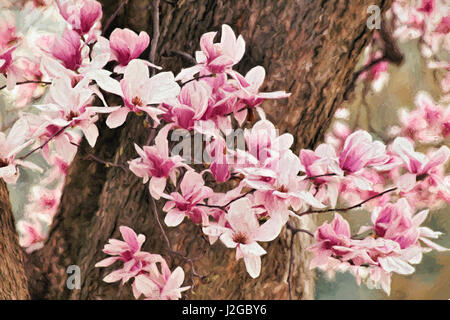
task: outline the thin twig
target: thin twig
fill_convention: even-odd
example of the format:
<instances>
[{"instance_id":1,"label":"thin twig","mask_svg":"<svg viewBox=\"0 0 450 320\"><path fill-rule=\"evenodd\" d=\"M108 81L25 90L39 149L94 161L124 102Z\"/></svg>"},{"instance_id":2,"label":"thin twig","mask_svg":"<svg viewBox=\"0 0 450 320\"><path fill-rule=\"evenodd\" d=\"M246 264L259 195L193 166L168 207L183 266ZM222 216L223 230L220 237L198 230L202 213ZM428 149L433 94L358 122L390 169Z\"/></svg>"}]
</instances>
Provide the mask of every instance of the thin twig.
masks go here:
<instances>
[{"instance_id":1,"label":"thin twig","mask_svg":"<svg viewBox=\"0 0 450 320\"><path fill-rule=\"evenodd\" d=\"M172 54L177 55L181 57L192 65L196 65L197 63L197 62L193 56L186 52L178 50L170 50L169 53Z\"/></svg>"},{"instance_id":2,"label":"thin twig","mask_svg":"<svg viewBox=\"0 0 450 320\"><path fill-rule=\"evenodd\" d=\"M27 80L25 81L17 82L16 85L31 84L33 83L36 84L50 85L51 83L51 82L36 80ZM7 86L8 85L4 85L0 87L0 90L2 90L6 88Z\"/></svg>"},{"instance_id":3,"label":"thin twig","mask_svg":"<svg viewBox=\"0 0 450 320\"><path fill-rule=\"evenodd\" d=\"M293 252L293 248L295 236L298 232L302 232L314 237L313 233L309 231L304 229L296 228L293 226L288 222L287 222L286 226L288 230L290 230L292 234L291 236L290 245L290 254L288 272L288 277L287 279L288 283L289 297L291 301L292 299L292 288L291 279L293 264L293 258L294 260Z\"/></svg>"},{"instance_id":4,"label":"thin twig","mask_svg":"<svg viewBox=\"0 0 450 320\"><path fill-rule=\"evenodd\" d=\"M164 240L166 248L169 254L178 256L179 257L183 260L190 265L192 278L191 276L191 288L192 290L194 286L194 282L193 277L197 277L201 279L205 278L205 276L198 274L195 270L194 265L194 261L200 258L200 257L195 258L191 258L187 257L182 253L178 251L173 250L167 235L163 227L159 218L158 212L155 200L152 196L151 199L153 208L153 212L155 220L159 228Z\"/></svg>"},{"instance_id":5,"label":"thin twig","mask_svg":"<svg viewBox=\"0 0 450 320\"><path fill-rule=\"evenodd\" d=\"M117 8L114 12L109 18L105 24L103 28L103 30L102 34L104 35L111 25L112 23L118 15L121 10L128 2L128 0L122 0Z\"/></svg>"},{"instance_id":6,"label":"thin twig","mask_svg":"<svg viewBox=\"0 0 450 320\"><path fill-rule=\"evenodd\" d=\"M312 237L314 237L314 234L311 232L305 229L297 228L293 226L288 222L287 223L287 229L291 230L291 231L296 233L299 232L305 233Z\"/></svg>"},{"instance_id":7,"label":"thin twig","mask_svg":"<svg viewBox=\"0 0 450 320\"><path fill-rule=\"evenodd\" d=\"M122 169L126 172L130 171L130 169L125 165L127 164L121 164L115 163L105 160L102 159L98 157L93 154L86 152L86 150L82 149L82 147L78 144L73 142L69 142L73 145L78 147L82 152L86 154L86 155L84 158L84 160L92 160L97 162L103 164L108 167L117 167Z\"/></svg>"},{"instance_id":8,"label":"thin twig","mask_svg":"<svg viewBox=\"0 0 450 320\"><path fill-rule=\"evenodd\" d=\"M256 191L253 189L251 190L246 192L235 198L231 200L227 203L225 205L219 206L221 205L217 205L201 204L202 203L197 204L197 206L201 206L213 208L216 208L224 210L232 203L235 201L239 200L239 199L243 198L254 191Z\"/></svg>"},{"instance_id":9,"label":"thin twig","mask_svg":"<svg viewBox=\"0 0 450 320\"><path fill-rule=\"evenodd\" d=\"M181 84L181 88L182 87L189 83L193 81L197 81L204 78L214 77L217 75L215 74L210 74L206 75L198 76L198 75L193 77L193 78Z\"/></svg>"},{"instance_id":10,"label":"thin twig","mask_svg":"<svg viewBox=\"0 0 450 320\"><path fill-rule=\"evenodd\" d=\"M292 292L291 277L293 262L293 251L294 239L297 232L296 230L289 229L289 225L288 223L288 228L291 232L290 251L289 263L288 272L288 277L287 279L288 283L289 299L292 300Z\"/></svg>"},{"instance_id":11,"label":"thin twig","mask_svg":"<svg viewBox=\"0 0 450 320\"><path fill-rule=\"evenodd\" d=\"M314 179L323 177L336 176L336 174L334 173L329 173L320 175L312 176L311 176L304 179L310 180L314 180Z\"/></svg>"},{"instance_id":12,"label":"thin twig","mask_svg":"<svg viewBox=\"0 0 450 320\"><path fill-rule=\"evenodd\" d=\"M387 193L397 190L397 186L393 188L389 189L370 197L359 203L350 207L344 208L333 208L322 210L309 210L298 214L297 216L301 217L301 216L309 214L317 213L338 212L343 212L351 210L359 207L369 201L379 197Z\"/></svg>"},{"instance_id":13,"label":"thin twig","mask_svg":"<svg viewBox=\"0 0 450 320\"><path fill-rule=\"evenodd\" d=\"M38 150L42 149L43 148L55 137L61 133L67 128L70 126L68 125L66 125L53 134L43 143L39 146L31 150L23 156L18 158L19 160L23 160Z\"/></svg>"},{"instance_id":14,"label":"thin twig","mask_svg":"<svg viewBox=\"0 0 450 320\"><path fill-rule=\"evenodd\" d=\"M293 264L294 255L293 254L293 248L295 236L298 232L303 232L313 236L313 234L309 231L302 229L298 229L294 227L288 222L287 225L287 229L291 231L290 250L290 254L288 272L288 279L287 277L289 295L289 299L292 300L292 288L291 279Z\"/></svg>"},{"instance_id":15,"label":"thin twig","mask_svg":"<svg viewBox=\"0 0 450 320\"><path fill-rule=\"evenodd\" d=\"M153 0L152 5L153 11L152 13L153 31L150 50L149 57L149 61L154 64L155 64L155 59L157 47L160 35L160 31L159 10L160 0ZM152 68L152 74L153 76L156 72L154 68Z\"/></svg>"}]
</instances>

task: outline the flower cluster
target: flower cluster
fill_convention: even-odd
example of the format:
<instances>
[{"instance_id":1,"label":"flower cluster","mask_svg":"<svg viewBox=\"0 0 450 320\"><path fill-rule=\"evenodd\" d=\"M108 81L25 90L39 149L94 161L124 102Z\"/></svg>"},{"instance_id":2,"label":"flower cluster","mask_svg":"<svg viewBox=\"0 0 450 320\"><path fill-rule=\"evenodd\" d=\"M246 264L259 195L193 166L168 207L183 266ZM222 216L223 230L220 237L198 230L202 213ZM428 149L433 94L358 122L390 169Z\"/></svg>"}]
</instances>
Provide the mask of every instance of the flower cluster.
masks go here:
<instances>
[{"instance_id":1,"label":"flower cluster","mask_svg":"<svg viewBox=\"0 0 450 320\"><path fill-rule=\"evenodd\" d=\"M107 267L119 260L123 263L122 268L116 270L106 276L103 280L106 282L111 282L122 281L122 284L134 279L132 286L134 296L137 300L142 294L147 300L176 300L181 298L181 292L188 290L190 287L181 287L184 280L184 273L181 267L177 267L172 273L165 260L159 255L140 250L145 240L145 236L141 234L137 235L133 230L125 226L121 226L120 230L122 237L125 241L114 239L110 239L108 244L105 245L103 252L112 256L97 263L95 267Z\"/></svg>"},{"instance_id":2,"label":"flower cluster","mask_svg":"<svg viewBox=\"0 0 450 320\"><path fill-rule=\"evenodd\" d=\"M427 154L416 151L413 140L429 143L431 135L446 138L449 131L447 110L422 93L417 99L419 109L401 117L402 128L398 130L400 136L387 143L374 139L369 132L361 130L352 131L342 124L336 127L325 143L312 150L293 151L294 137L289 133L280 133L266 117L262 105L265 100L289 98L285 91L261 92L266 75L263 66L255 66L244 75L233 69L245 55L246 44L242 36L236 36L230 26L223 24L219 42L216 32L208 32L200 38L200 50L195 53L195 65L175 74L140 58L151 42L148 33L116 28L107 39L101 35L102 7L96 0L57 0L57 9L64 22L64 30L59 34L48 32L38 36L29 30L19 34L12 19L0 19L0 73L5 75L9 92L28 86L19 105L20 119L14 122L8 134L0 132L0 178L13 184L19 176L18 166L41 169L27 160L28 156L38 151L52 168L26 207L25 219L19 223L23 244L30 251L38 248L44 239L43 226L50 224L57 208L67 168L77 152L81 133L93 148L100 133L96 124L104 113L107 126L112 129L122 126L131 115L141 116L152 135L145 145L134 144L137 155L124 166L147 184L151 198L163 202L164 221L167 227L175 227L186 221L199 225L211 244L219 240L228 248L235 249L237 260L242 259L250 276L255 279L261 272L261 257L267 253L263 243L275 240L291 219L302 219L305 215L347 211L362 207L372 212L372 225L362 227L357 234L351 235L349 224L337 212L331 223L326 222L315 231L315 243L310 249L314 256L311 266L330 272L348 270L370 286L382 288L389 293L391 273L411 274L425 251L446 249L432 242L441 234L421 226L429 212L423 208L450 201L449 177L445 175L445 165L450 155L449 149L444 146ZM104 277L104 282L131 281L134 297L150 299L180 299L185 272L179 266L172 271L162 256L140 250L146 237L123 225L120 229L124 241L111 239L102 251L111 256L97 263L96 267L108 267L119 260L123 266ZM187 132L187 136L200 136L202 149L200 162L175 152L173 135L180 130ZM425 1L410 14L419 14L415 25L408 20L407 27L423 29L435 7L435 1ZM387 69L386 62L380 62L359 75L362 79L380 80ZM47 94L28 111L22 108L39 94L41 86L48 86ZM30 57L14 56L32 40L37 44ZM121 103L110 107L103 93L116 95ZM402 1L397 1L393 10L399 17L403 11ZM369 54L367 65L381 56L376 52ZM224 183L227 191L218 193L213 187ZM444 32L443 18L433 31Z\"/></svg>"}]
</instances>

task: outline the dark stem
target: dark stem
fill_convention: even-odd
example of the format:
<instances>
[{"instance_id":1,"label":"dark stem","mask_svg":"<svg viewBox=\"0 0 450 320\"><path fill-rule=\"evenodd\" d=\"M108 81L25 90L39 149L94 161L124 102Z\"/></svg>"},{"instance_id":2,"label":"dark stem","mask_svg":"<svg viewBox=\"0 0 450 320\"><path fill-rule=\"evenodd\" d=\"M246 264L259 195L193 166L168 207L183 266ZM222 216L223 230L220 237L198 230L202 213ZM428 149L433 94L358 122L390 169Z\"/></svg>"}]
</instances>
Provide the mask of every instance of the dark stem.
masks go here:
<instances>
[{"instance_id":1,"label":"dark stem","mask_svg":"<svg viewBox=\"0 0 450 320\"><path fill-rule=\"evenodd\" d=\"M86 152L80 145L73 142L69 142L73 145L78 147L82 152L86 154L86 155L83 160L92 160L97 162L103 164L108 167L117 167L122 169L126 172L130 171L126 164L119 164L104 160L98 157L93 154Z\"/></svg>"},{"instance_id":2,"label":"dark stem","mask_svg":"<svg viewBox=\"0 0 450 320\"><path fill-rule=\"evenodd\" d=\"M202 279L206 277L199 274L195 271L194 265L194 261L199 259L200 257L195 258L191 258L187 257L182 253L178 251L173 250L167 235L163 227L159 218L158 212L155 200L154 198L150 196L152 202L154 218L159 228L165 243L166 250L167 250L169 254L177 256L190 265L191 271L191 290L192 290L194 286L194 282L193 278L196 277Z\"/></svg>"},{"instance_id":3,"label":"dark stem","mask_svg":"<svg viewBox=\"0 0 450 320\"><path fill-rule=\"evenodd\" d=\"M181 88L182 87L189 83L193 81L198 81L200 79L212 77L214 77L217 75L215 74L210 74L206 75L198 76L198 75L191 79L181 84Z\"/></svg>"},{"instance_id":4,"label":"dark stem","mask_svg":"<svg viewBox=\"0 0 450 320\"><path fill-rule=\"evenodd\" d=\"M172 54L177 55L181 57L192 65L192 66L197 64L197 63L194 57L188 53L183 51L177 50L170 50L169 53Z\"/></svg>"},{"instance_id":5,"label":"dark stem","mask_svg":"<svg viewBox=\"0 0 450 320\"><path fill-rule=\"evenodd\" d=\"M290 248L290 254L288 272L288 278L287 276L289 295L289 299L292 300L292 288L291 279L293 263L294 256L293 253L293 248L295 236L298 232L302 232L314 237L314 236L310 231L303 229L296 228L293 226L288 222L287 222L286 226L288 230L290 230L292 234L291 233Z\"/></svg>"},{"instance_id":6,"label":"dark stem","mask_svg":"<svg viewBox=\"0 0 450 320\"><path fill-rule=\"evenodd\" d=\"M254 191L256 191L253 189L251 190L246 192L242 194L234 199L229 201L229 202L224 205L220 206L221 205L216 205L202 204L200 203L196 205L198 206L203 206L212 208L216 208L220 209L225 210L227 206L228 206L235 201L239 200L239 199L243 198Z\"/></svg>"},{"instance_id":7,"label":"dark stem","mask_svg":"<svg viewBox=\"0 0 450 320\"><path fill-rule=\"evenodd\" d=\"M53 134L43 143L39 146L31 150L23 156L18 158L19 160L23 160L38 150L39 150L43 148L55 137L64 131L70 125L66 125Z\"/></svg>"},{"instance_id":8,"label":"dark stem","mask_svg":"<svg viewBox=\"0 0 450 320\"><path fill-rule=\"evenodd\" d=\"M153 31L149 56L149 61L154 64L155 64L155 59L157 47L160 35L160 31L159 10L160 0L153 0L152 5L153 12L152 13ZM155 73L155 69L153 67L152 69L152 75L156 74Z\"/></svg>"},{"instance_id":9,"label":"dark stem","mask_svg":"<svg viewBox=\"0 0 450 320\"><path fill-rule=\"evenodd\" d=\"M102 34L104 35L111 25L112 23L118 15L121 10L128 2L128 0L122 0L117 8L104 25Z\"/></svg>"},{"instance_id":10,"label":"dark stem","mask_svg":"<svg viewBox=\"0 0 450 320\"><path fill-rule=\"evenodd\" d=\"M337 175L334 173L327 173L329 174L324 174L315 176L311 176L304 179L311 180L322 177L335 176Z\"/></svg>"},{"instance_id":11,"label":"dark stem","mask_svg":"<svg viewBox=\"0 0 450 320\"><path fill-rule=\"evenodd\" d=\"M50 85L52 83L50 82L43 81L37 80L27 80L25 81L17 82L16 85L31 84L33 83L38 84ZM2 90L6 88L7 86L8 85L4 85L0 87L0 90Z\"/></svg>"},{"instance_id":12,"label":"dark stem","mask_svg":"<svg viewBox=\"0 0 450 320\"><path fill-rule=\"evenodd\" d=\"M350 207L344 208L333 208L322 210L309 210L301 213L296 216L300 216L298 217L309 214L317 213L338 212L343 212L351 210L359 207L369 201L379 197L387 193L397 190L397 187L395 187L384 191L369 198L361 202Z\"/></svg>"}]
</instances>

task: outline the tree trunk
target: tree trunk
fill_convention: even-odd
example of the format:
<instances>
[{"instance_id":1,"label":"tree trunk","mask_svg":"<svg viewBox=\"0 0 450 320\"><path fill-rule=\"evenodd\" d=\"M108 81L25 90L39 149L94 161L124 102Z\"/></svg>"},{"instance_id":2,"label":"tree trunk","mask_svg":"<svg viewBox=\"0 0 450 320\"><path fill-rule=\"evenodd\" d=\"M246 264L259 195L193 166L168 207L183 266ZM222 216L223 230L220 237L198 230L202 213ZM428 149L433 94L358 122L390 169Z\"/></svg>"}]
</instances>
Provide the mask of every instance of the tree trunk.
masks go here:
<instances>
[{"instance_id":1,"label":"tree trunk","mask_svg":"<svg viewBox=\"0 0 450 320\"><path fill-rule=\"evenodd\" d=\"M4 181L0 178L0 300L21 299L29 299L28 285L24 270L24 266L22 256L22 248L19 246L17 234L15 230L15 225L10 203L8 190Z\"/></svg>"},{"instance_id":2,"label":"tree trunk","mask_svg":"<svg viewBox=\"0 0 450 320\"><path fill-rule=\"evenodd\" d=\"M161 0L161 34L156 62L168 70L180 71L180 57L172 57L170 50L180 50L193 53L198 49L200 36L205 32L220 29L221 24L227 23L246 40L246 54L238 69L242 72L261 64L268 72L264 90L285 90L292 93L291 98L263 104L268 116L282 132L289 131L296 139L295 150L314 147L322 139L336 108L342 105L344 93L351 84L352 76L360 54L370 38L371 31L366 27L367 7L376 3L384 11L390 4L390 0L287 1L283 0L253 1L197 1L179 0L175 6ZM148 189L136 176L119 168L106 168L100 164L82 159L78 154L69 171L60 207L45 247L31 256L33 264L30 289L34 298L79 299L99 299L132 298L130 286L119 290L119 285L103 283L102 279L111 269L94 267L95 263L105 257L101 250L108 239L120 237L118 227L125 224L148 237L143 249L167 256L159 229L155 224ZM174 250L184 251L188 257L202 256L194 262L197 273L208 276L201 281L196 277L194 290L186 297L197 299L289 299L287 280L289 255L290 231L283 231L278 239L265 245L268 254L262 257L262 272L260 278L252 279L247 275L243 261L236 262L234 250L226 249L219 241L211 247L205 243L198 227L185 220L181 226L173 229L166 228ZM123 128L114 130L103 128L94 152L98 157L123 163L136 157L132 142L142 145L147 140L148 130L142 125L143 119L131 114ZM306 234L298 234L295 241L292 279L294 299L310 299L314 298L313 273L308 269L309 258L305 249L312 241ZM151 1L130 1L123 14L116 20L116 26L128 26L137 31L146 30L151 36ZM66 288L66 267L74 264L80 266L82 279L81 289L71 291ZM103 0L106 18L117 8L118 1ZM298 226L311 230L315 223L306 215ZM189 264L184 266L189 283ZM173 259L173 263L184 264L179 260ZM83 148L88 149L87 144L83 142Z\"/></svg>"}]
</instances>

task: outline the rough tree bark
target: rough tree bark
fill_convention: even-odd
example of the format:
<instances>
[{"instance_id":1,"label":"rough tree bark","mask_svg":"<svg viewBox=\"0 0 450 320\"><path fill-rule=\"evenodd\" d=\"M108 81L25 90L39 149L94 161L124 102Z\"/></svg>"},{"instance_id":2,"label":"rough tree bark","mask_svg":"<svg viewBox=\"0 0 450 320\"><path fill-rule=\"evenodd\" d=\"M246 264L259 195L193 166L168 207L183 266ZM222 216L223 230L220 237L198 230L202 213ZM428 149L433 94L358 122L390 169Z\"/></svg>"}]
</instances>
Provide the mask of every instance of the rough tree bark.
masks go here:
<instances>
[{"instance_id":1,"label":"rough tree bark","mask_svg":"<svg viewBox=\"0 0 450 320\"><path fill-rule=\"evenodd\" d=\"M368 42L371 32L366 26L367 6L377 4L384 10L391 4L389 0L350 1L346 0L314 1L307 0L287 1L283 0L201 1L178 0L175 6L161 0L161 34L156 62L169 70L179 71L181 59L170 54L173 49L193 53L197 50L200 36L205 32L220 29L221 24L226 23L245 38L247 51L244 59L239 65L239 71L245 72L256 64L264 66L268 74L264 89L273 90L284 89L292 94L289 99L265 103L264 108L281 132L288 131L296 137L295 150L314 147L322 138L335 110L344 100L343 94L349 86L360 54ZM100 251L109 238L119 238L119 225L127 225L148 236L144 249L167 256L159 229L155 224L148 189L133 175L118 168L106 168L98 163L84 160L78 154L69 171L61 203L45 247L29 257L30 292L34 298L72 299L100 299L131 298L131 290L128 286L119 291L119 284L106 284L100 280L112 269L95 268L94 264L106 256ZM198 299L285 299L289 297L287 284L290 232L285 230L279 238L265 246L268 254L263 257L262 274L258 279L250 279L242 261L236 262L234 251L227 249L219 242L210 247L203 241L199 228L185 221L181 227L167 230L174 250L184 251L188 257L202 256L195 262L196 272L208 276L202 280L195 278L195 289L186 297ZM90 150L85 142L83 148L102 158L123 163L136 157L133 147L135 141L141 145L147 140L148 130L142 124L143 118L132 115L124 127L113 131L103 127L95 150ZM308 255L305 249L311 242L307 235L298 234L295 242L293 277L294 299L310 299L314 297L313 274L308 268ZM151 0L130 1L116 21L115 26L128 26L137 31L144 30L151 34ZM81 289L71 291L66 288L66 267L73 264L81 266L82 284ZM103 0L106 18L118 7L118 1ZM297 227L312 229L314 222L306 217ZM185 266L188 283L190 279L189 265ZM183 261L175 258L172 262L183 265Z\"/></svg>"},{"instance_id":2,"label":"rough tree bark","mask_svg":"<svg viewBox=\"0 0 450 320\"><path fill-rule=\"evenodd\" d=\"M14 219L10 203L8 190L4 181L0 179L0 300L17 299L29 299L29 293L27 279L25 275L22 254L22 250L18 242L18 238L15 229Z\"/></svg>"}]
</instances>

